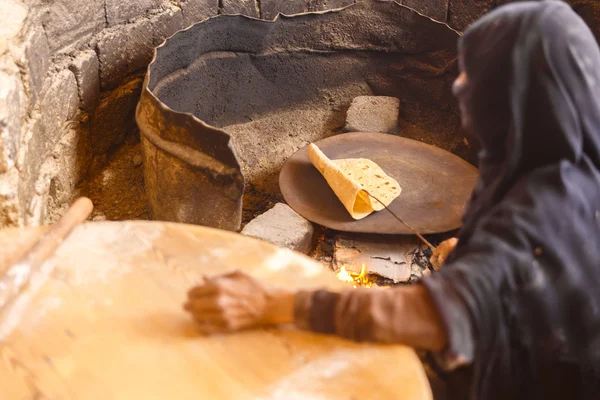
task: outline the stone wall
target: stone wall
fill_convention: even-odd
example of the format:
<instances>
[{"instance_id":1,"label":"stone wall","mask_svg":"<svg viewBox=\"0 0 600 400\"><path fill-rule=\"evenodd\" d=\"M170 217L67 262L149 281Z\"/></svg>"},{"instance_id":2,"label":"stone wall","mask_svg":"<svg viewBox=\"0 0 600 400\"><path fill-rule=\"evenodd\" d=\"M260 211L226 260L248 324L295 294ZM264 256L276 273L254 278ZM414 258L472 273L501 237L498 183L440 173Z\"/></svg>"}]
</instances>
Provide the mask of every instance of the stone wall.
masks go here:
<instances>
[{"instance_id":1,"label":"stone wall","mask_svg":"<svg viewBox=\"0 0 600 400\"><path fill-rule=\"evenodd\" d=\"M0 0L0 13L2 20L0 27L0 227L34 225L53 221L65 210L83 179L129 136L136 131L134 112L145 70L152 57L153 48L175 32L203 19L222 13L239 13L258 18L272 19L280 12L290 14L341 7L350 4L355 0L34 0ZM401 0L400 2L424 14L460 30L502 0ZM596 0L572 0L575 7L593 26L600 28L600 3Z\"/></svg>"},{"instance_id":2,"label":"stone wall","mask_svg":"<svg viewBox=\"0 0 600 400\"><path fill-rule=\"evenodd\" d=\"M0 31L0 226L37 225L56 218L72 199L76 186L86 175L94 157L108 152L136 128L133 116L143 76L143 70L152 56L152 49L166 37L193 23L219 13L217 0L183 0L179 1L143 0L123 2L119 0L0 0L0 11L3 21Z\"/></svg>"}]
</instances>

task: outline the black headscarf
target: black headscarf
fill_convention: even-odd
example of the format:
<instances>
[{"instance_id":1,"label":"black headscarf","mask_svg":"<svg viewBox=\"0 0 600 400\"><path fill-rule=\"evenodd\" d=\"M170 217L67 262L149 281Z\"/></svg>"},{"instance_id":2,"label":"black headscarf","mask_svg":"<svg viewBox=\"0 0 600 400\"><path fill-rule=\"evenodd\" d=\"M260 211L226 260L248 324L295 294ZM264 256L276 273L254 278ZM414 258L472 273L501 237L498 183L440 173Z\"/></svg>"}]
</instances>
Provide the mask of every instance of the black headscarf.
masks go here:
<instances>
[{"instance_id":1,"label":"black headscarf","mask_svg":"<svg viewBox=\"0 0 600 400\"><path fill-rule=\"evenodd\" d=\"M469 81L459 95L469 116L472 132L480 140L480 179L464 216L459 245L441 272L424 281L439 309L448 331L451 351L470 362L467 397L472 399L543 398L600 398L595 392L600 365L600 50L590 30L568 5L558 1L518 3L500 7L468 28L460 43L460 64ZM559 391L556 384L563 385L571 381L567 397ZM561 379L547 379L557 373Z\"/></svg>"}]
</instances>

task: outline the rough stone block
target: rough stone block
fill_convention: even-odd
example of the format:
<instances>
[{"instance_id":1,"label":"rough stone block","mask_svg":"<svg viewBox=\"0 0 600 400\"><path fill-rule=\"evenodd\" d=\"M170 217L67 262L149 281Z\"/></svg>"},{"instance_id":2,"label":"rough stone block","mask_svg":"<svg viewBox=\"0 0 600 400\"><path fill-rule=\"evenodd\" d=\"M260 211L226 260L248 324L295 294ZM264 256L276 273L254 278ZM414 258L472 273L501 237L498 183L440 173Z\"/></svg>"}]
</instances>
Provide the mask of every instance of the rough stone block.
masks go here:
<instances>
[{"instance_id":1,"label":"rough stone block","mask_svg":"<svg viewBox=\"0 0 600 400\"><path fill-rule=\"evenodd\" d=\"M272 209L257 217L245 226L241 233L247 236L255 237L282 247L308 254L312 249L314 229L311 223L296 213L288 205L281 203L277 203Z\"/></svg>"},{"instance_id":2,"label":"rough stone block","mask_svg":"<svg viewBox=\"0 0 600 400\"><path fill-rule=\"evenodd\" d=\"M301 1L275 0L261 0L261 16L263 19L270 20L274 19L279 13L287 15L291 15L299 13L307 12L309 9L309 0Z\"/></svg>"},{"instance_id":3,"label":"rough stone block","mask_svg":"<svg viewBox=\"0 0 600 400\"><path fill-rule=\"evenodd\" d=\"M22 120L25 118L27 101L23 86L19 76L19 71L16 65L7 57L0 57L0 174L4 173L15 165L19 144Z\"/></svg>"},{"instance_id":4,"label":"rough stone block","mask_svg":"<svg viewBox=\"0 0 600 400\"><path fill-rule=\"evenodd\" d=\"M136 125L134 117L135 109L141 93L142 77L136 76L131 78L121 86L111 92L103 93L91 121L91 138L93 153L95 155L99 155L107 153L113 146L120 143L128 134L136 129Z\"/></svg>"},{"instance_id":5,"label":"rough stone block","mask_svg":"<svg viewBox=\"0 0 600 400\"><path fill-rule=\"evenodd\" d=\"M2 15L2 22L0 25L0 56L7 52L9 43L20 33L23 27L28 11L26 7L18 1L14 0L5 0L0 2L0 15Z\"/></svg>"},{"instance_id":6,"label":"rough stone block","mask_svg":"<svg viewBox=\"0 0 600 400\"><path fill-rule=\"evenodd\" d=\"M52 154L53 159L56 161L55 170L49 188L51 197L59 204L69 201L73 196L76 186L84 177L91 162L92 156L91 140L89 129L80 125L78 129L71 129L62 137Z\"/></svg>"},{"instance_id":7,"label":"rough stone block","mask_svg":"<svg viewBox=\"0 0 600 400\"><path fill-rule=\"evenodd\" d=\"M92 50L87 50L79 53L70 66L70 69L73 73L77 82L80 101L80 108L84 110L90 110L94 108L98 100L100 93L99 62L96 53Z\"/></svg>"},{"instance_id":8,"label":"rough stone block","mask_svg":"<svg viewBox=\"0 0 600 400\"><path fill-rule=\"evenodd\" d=\"M349 132L397 133L398 129L398 120L400 100L394 97L378 96L359 96L353 100L347 112L345 130Z\"/></svg>"},{"instance_id":9,"label":"rough stone block","mask_svg":"<svg viewBox=\"0 0 600 400\"><path fill-rule=\"evenodd\" d=\"M442 22L446 22L448 13L448 4L449 0L400 0L399 3L413 9L422 14L434 20Z\"/></svg>"},{"instance_id":10,"label":"rough stone block","mask_svg":"<svg viewBox=\"0 0 600 400\"><path fill-rule=\"evenodd\" d=\"M144 19L132 24L107 30L99 40L97 44L97 51L100 64L100 76L101 86L103 90L115 88L126 76L147 66L151 60L154 48L154 37L151 20Z\"/></svg>"},{"instance_id":11,"label":"rough stone block","mask_svg":"<svg viewBox=\"0 0 600 400\"><path fill-rule=\"evenodd\" d=\"M360 273L363 265L366 267L367 273L375 274L391 280L396 283L409 281L412 273L413 257L419 246L417 238L410 236L355 235L351 237L341 235L336 240L334 251L334 267L339 268L344 267L349 271Z\"/></svg>"},{"instance_id":12,"label":"rough stone block","mask_svg":"<svg viewBox=\"0 0 600 400\"><path fill-rule=\"evenodd\" d=\"M41 20L47 35L49 47L51 52L55 52L68 47L77 45L87 43L94 34L102 30L105 26L105 21L104 0L55 0L48 3L48 6L41 18ZM122 2L125 3L137 3L135 2Z\"/></svg>"},{"instance_id":13,"label":"rough stone block","mask_svg":"<svg viewBox=\"0 0 600 400\"><path fill-rule=\"evenodd\" d=\"M46 149L50 152L62 135L65 122L72 119L75 115L77 111L79 103L79 99L77 83L74 75L69 69L64 69L58 73L48 76L40 100L40 118L45 127L45 136L42 140L47 144Z\"/></svg>"},{"instance_id":14,"label":"rough stone block","mask_svg":"<svg viewBox=\"0 0 600 400\"><path fill-rule=\"evenodd\" d=\"M184 27L188 27L198 22L210 17L217 16L219 5L219 0L179 0L179 6L181 7L183 16Z\"/></svg>"},{"instance_id":15,"label":"rough stone block","mask_svg":"<svg viewBox=\"0 0 600 400\"><path fill-rule=\"evenodd\" d=\"M20 204L19 206L18 192L19 174L15 167L14 168L0 175L0 229L8 227L19 226Z\"/></svg>"},{"instance_id":16,"label":"rough stone block","mask_svg":"<svg viewBox=\"0 0 600 400\"><path fill-rule=\"evenodd\" d=\"M25 210L25 214L23 216L24 221L24 225L29 227L33 227L42 225L44 220L45 214L45 206L47 198L47 193L42 195L35 195L27 202L27 206Z\"/></svg>"},{"instance_id":17,"label":"rough stone block","mask_svg":"<svg viewBox=\"0 0 600 400\"><path fill-rule=\"evenodd\" d=\"M256 0L222 0L222 8L219 13L226 14L239 14L256 18L260 18L260 10Z\"/></svg>"},{"instance_id":18,"label":"rough stone block","mask_svg":"<svg viewBox=\"0 0 600 400\"><path fill-rule=\"evenodd\" d=\"M282 0L261 0L261 18L271 20L275 18L278 13L290 15L308 12L314 12L345 7L355 2L352 0L300 0L296 1Z\"/></svg>"},{"instance_id":19,"label":"rough stone block","mask_svg":"<svg viewBox=\"0 0 600 400\"><path fill-rule=\"evenodd\" d=\"M27 145L23 147L23 160L20 164L19 196L19 203L21 212L26 224L39 224L41 221L41 214L42 210L38 209L39 201L32 202L32 199L40 196L38 192L42 194L49 184L50 176L42 173L43 166L47 159L48 149L49 145L46 140L47 135L47 131L45 126L38 115L27 133Z\"/></svg>"},{"instance_id":20,"label":"rough stone block","mask_svg":"<svg viewBox=\"0 0 600 400\"><path fill-rule=\"evenodd\" d=\"M469 25L488 11L495 5L496 0L449 0L449 8L447 22L451 27L459 31L466 29Z\"/></svg>"},{"instance_id":21,"label":"rough stone block","mask_svg":"<svg viewBox=\"0 0 600 400\"><path fill-rule=\"evenodd\" d=\"M55 165L61 162L52 159L51 152L57 144L68 127L67 121L72 120L76 113L79 100L76 81L72 72L66 69L48 77L40 102L39 113L34 113L31 123L24 139L25 145L19 159L19 167L21 174L21 178L19 182L19 198L21 210L24 214L25 223L29 225L36 225L42 222L45 199L51 180L55 174Z\"/></svg>"},{"instance_id":22,"label":"rough stone block","mask_svg":"<svg viewBox=\"0 0 600 400\"><path fill-rule=\"evenodd\" d=\"M160 7L162 3L162 0L137 0L133 1L111 0L105 0L106 4L106 20L109 27L122 23L137 17L145 15L147 11Z\"/></svg>"},{"instance_id":23,"label":"rough stone block","mask_svg":"<svg viewBox=\"0 0 600 400\"><path fill-rule=\"evenodd\" d=\"M34 183L34 192L35 196L42 196L46 195L49 191L52 179L56 176L59 160L58 160L51 156L49 156L44 159Z\"/></svg>"},{"instance_id":24,"label":"rough stone block","mask_svg":"<svg viewBox=\"0 0 600 400\"><path fill-rule=\"evenodd\" d=\"M42 163L48 151L52 147L46 144L46 129L40 117L40 113L35 113L28 125L27 130L23 138L23 144L20 149L16 165L21 174L19 197L22 199L32 196L34 183Z\"/></svg>"},{"instance_id":25,"label":"rough stone block","mask_svg":"<svg viewBox=\"0 0 600 400\"><path fill-rule=\"evenodd\" d=\"M151 19L152 26L152 30L154 34L153 44L156 46L161 44L164 40L184 28L184 23L182 10L178 8L174 8L165 11Z\"/></svg>"},{"instance_id":26,"label":"rough stone block","mask_svg":"<svg viewBox=\"0 0 600 400\"><path fill-rule=\"evenodd\" d=\"M23 57L22 64L26 66L26 76L25 81L28 86L27 90L30 100L29 104L32 108L36 102L45 82L45 77L48 71L50 64L50 54L47 39L41 27L36 25L31 27L26 34L23 47Z\"/></svg>"}]
</instances>

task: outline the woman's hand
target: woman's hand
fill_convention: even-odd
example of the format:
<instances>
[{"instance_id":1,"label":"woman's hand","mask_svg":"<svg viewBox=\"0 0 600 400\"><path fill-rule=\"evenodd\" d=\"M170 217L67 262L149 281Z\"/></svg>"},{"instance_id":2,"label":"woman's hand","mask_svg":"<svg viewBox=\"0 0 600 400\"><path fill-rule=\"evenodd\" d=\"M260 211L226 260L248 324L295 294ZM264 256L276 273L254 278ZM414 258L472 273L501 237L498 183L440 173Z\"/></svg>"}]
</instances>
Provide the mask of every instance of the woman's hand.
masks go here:
<instances>
[{"instance_id":1,"label":"woman's hand","mask_svg":"<svg viewBox=\"0 0 600 400\"><path fill-rule=\"evenodd\" d=\"M190 312L202 332L207 334L232 332L240 330L262 326L288 323L292 323L294 319L294 308L295 294L291 292L269 286L241 272L236 272L229 274L205 279L205 283L190 290L188 294L188 300L184 307L186 311Z\"/></svg>"},{"instance_id":2,"label":"woman's hand","mask_svg":"<svg viewBox=\"0 0 600 400\"><path fill-rule=\"evenodd\" d=\"M432 256L430 257L430 261L433 267L436 271L441 269L449 255L454 250L458 243L458 238L451 238L441 243L433 252Z\"/></svg>"}]
</instances>

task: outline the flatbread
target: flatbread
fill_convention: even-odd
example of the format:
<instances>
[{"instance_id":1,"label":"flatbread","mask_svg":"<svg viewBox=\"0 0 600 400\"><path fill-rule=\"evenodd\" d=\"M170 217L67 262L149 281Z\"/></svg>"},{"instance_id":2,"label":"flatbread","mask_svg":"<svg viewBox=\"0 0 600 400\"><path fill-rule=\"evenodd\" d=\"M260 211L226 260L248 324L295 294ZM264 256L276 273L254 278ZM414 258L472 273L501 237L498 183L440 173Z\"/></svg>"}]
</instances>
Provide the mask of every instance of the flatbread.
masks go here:
<instances>
[{"instance_id":1,"label":"flatbread","mask_svg":"<svg viewBox=\"0 0 600 400\"><path fill-rule=\"evenodd\" d=\"M310 144L308 148L308 157L312 164L317 168L354 220L359 220L366 217L375 211L379 211L390 204L401 194L401 188L397 181L388 175L375 163L367 158L331 160L314 144ZM367 192L381 201L383 205L367 194Z\"/></svg>"}]
</instances>

